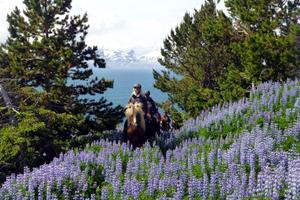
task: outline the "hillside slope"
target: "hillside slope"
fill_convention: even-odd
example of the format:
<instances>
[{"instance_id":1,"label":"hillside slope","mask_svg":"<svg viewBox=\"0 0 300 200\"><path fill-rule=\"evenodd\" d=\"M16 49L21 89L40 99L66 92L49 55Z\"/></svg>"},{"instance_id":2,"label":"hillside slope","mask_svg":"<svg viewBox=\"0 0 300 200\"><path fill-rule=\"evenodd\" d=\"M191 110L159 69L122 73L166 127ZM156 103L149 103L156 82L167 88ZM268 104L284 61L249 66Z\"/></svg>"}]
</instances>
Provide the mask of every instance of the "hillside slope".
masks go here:
<instances>
[{"instance_id":1,"label":"hillside slope","mask_svg":"<svg viewBox=\"0 0 300 200\"><path fill-rule=\"evenodd\" d=\"M181 130L171 133L166 133L157 139L157 146L151 147L148 143L143 148L132 151L129 145L117 142L98 141L86 147L84 151L79 152L72 150L55 159L51 163L32 170L26 169L24 174L10 176L0 189L0 199L7 199L139 199L238 199L247 198L276 199L300 199L300 144L299 140L300 134L300 94L300 81L289 81L283 84L269 82L259 85L255 90L251 91L250 98L215 107L201 113L197 119L187 121ZM165 152L165 157L161 151Z\"/></svg>"}]
</instances>

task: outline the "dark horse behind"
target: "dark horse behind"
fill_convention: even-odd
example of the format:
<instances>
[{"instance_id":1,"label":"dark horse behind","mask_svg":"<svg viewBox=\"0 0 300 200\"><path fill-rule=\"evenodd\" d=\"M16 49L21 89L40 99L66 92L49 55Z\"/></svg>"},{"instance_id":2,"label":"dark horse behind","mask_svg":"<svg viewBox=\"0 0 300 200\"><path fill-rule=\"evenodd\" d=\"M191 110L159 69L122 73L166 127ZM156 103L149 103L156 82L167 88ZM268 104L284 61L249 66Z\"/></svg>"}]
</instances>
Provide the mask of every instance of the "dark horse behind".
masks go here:
<instances>
[{"instance_id":1,"label":"dark horse behind","mask_svg":"<svg viewBox=\"0 0 300 200\"><path fill-rule=\"evenodd\" d=\"M133 148L140 147L148 140L152 139L158 131L157 126L158 128L157 123L153 117L150 118L152 119L145 120L145 115L142 108L142 104L137 102L138 103L130 103L126 106L125 115L127 119L124 126L123 135L125 140L129 140L129 141L133 146Z\"/></svg>"}]
</instances>

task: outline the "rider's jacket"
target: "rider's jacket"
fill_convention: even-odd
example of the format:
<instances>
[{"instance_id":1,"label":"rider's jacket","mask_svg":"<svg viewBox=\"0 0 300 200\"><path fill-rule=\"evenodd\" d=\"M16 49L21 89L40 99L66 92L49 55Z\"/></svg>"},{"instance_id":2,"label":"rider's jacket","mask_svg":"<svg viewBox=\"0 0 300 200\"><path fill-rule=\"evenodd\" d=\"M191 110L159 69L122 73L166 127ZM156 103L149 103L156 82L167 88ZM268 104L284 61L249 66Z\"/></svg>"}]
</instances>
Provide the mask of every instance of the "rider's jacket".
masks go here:
<instances>
[{"instance_id":1,"label":"rider's jacket","mask_svg":"<svg viewBox=\"0 0 300 200\"><path fill-rule=\"evenodd\" d=\"M137 95L133 93L130 98L129 97L128 103L133 103L138 102L142 103L143 107L143 110L146 115L148 109L147 102L146 98L141 94Z\"/></svg>"}]
</instances>

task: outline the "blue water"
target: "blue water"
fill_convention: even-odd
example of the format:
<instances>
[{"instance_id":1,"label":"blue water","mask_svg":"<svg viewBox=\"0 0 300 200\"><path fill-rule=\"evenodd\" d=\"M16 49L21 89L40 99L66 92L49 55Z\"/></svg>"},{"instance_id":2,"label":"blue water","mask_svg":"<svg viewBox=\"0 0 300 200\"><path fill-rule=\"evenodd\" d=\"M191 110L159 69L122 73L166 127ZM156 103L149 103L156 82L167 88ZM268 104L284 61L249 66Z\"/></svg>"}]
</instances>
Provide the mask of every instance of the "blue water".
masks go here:
<instances>
[{"instance_id":1,"label":"blue water","mask_svg":"<svg viewBox=\"0 0 300 200\"><path fill-rule=\"evenodd\" d=\"M102 94L108 101L112 102L115 106L118 105L125 106L127 103L130 96L132 92L132 88L135 83L140 83L142 86L142 91L150 90L151 96L156 102L160 103L167 99L167 95L154 87L154 80L151 68L132 69L128 68L123 69L121 68L108 68L100 69L98 68L93 70L95 75L99 78L105 77L105 79L109 79L114 81L114 87L108 89Z\"/></svg>"}]
</instances>

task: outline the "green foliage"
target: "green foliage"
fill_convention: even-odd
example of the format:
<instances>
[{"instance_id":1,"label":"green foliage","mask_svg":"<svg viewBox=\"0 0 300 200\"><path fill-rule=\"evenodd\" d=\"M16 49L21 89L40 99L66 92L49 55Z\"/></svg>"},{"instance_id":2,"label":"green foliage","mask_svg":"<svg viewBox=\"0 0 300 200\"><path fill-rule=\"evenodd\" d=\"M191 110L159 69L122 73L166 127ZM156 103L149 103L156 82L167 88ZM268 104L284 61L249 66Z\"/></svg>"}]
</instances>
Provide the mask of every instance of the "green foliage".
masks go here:
<instances>
[{"instance_id":1,"label":"green foliage","mask_svg":"<svg viewBox=\"0 0 300 200\"><path fill-rule=\"evenodd\" d=\"M84 149L87 151L90 151L94 153L97 153L101 151L103 147L99 145L91 145L93 146L88 146Z\"/></svg>"},{"instance_id":2,"label":"green foliage","mask_svg":"<svg viewBox=\"0 0 300 200\"><path fill-rule=\"evenodd\" d=\"M87 33L89 27L87 23L88 19L86 13L82 16L78 15L70 16L71 0L50 1L32 0L24 0L25 9L21 12L17 7L12 13L8 15L7 20L9 24L9 35L6 43L1 46L0 55L0 78L14 79L17 87L15 92L19 94L22 89L25 93L16 102L17 106L22 105L26 108L30 106L44 108L53 120L53 124L58 124L57 127L51 128L55 131L62 132L61 128L59 124L64 116L54 117L63 113L73 115L78 118L77 122L72 122L75 130L74 134L82 134L93 133L109 129L113 129L122 118L121 107L113 108L111 103L107 103L105 99L99 97L108 88L113 86L113 81L101 79L93 75L93 71L87 64L93 62L94 67L105 68L105 61L98 56L97 51L97 47L90 47L86 45L85 40ZM83 95L98 96L98 99L84 97ZM41 97L39 100L31 97L32 95ZM48 126L48 121L44 121ZM27 91L23 89L27 87Z\"/></svg>"},{"instance_id":3,"label":"green foliage","mask_svg":"<svg viewBox=\"0 0 300 200\"><path fill-rule=\"evenodd\" d=\"M244 128L245 127L241 126L247 124L243 119L241 116L231 117L228 116L228 119L223 121L224 120L219 121L217 126L215 123L212 123L209 127L205 128L199 128L198 132L195 134L198 136L212 139L221 138L225 138L228 136L230 136L238 134L244 130Z\"/></svg>"},{"instance_id":4,"label":"green foliage","mask_svg":"<svg viewBox=\"0 0 300 200\"><path fill-rule=\"evenodd\" d=\"M104 173L103 170L104 169L102 165L98 165L97 163L89 163L89 165L85 165L82 161L81 166L81 171L87 171L87 185L88 185L86 193L89 194L96 193L96 188L94 188L94 186L95 182L98 186L102 187L105 181L105 177L103 173Z\"/></svg>"},{"instance_id":5,"label":"green foliage","mask_svg":"<svg viewBox=\"0 0 300 200\"><path fill-rule=\"evenodd\" d=\"M168 94L170 101L184 111L190 116L194 117L198 115L202 109L208 108L221 101L223 98L220 93L220 78L226 75L228 66L236 60L231 52L230 43L236 40L238 37L233 29L231 20L222 12L216 10L216 4L212 0L206 1L199 11L197 9L193 15L185 14L183 21L180 25L176 27L164 41L164 46L161 50L162 59L161 57L158 62L167 69L160 72L154 71L155 87Z\"/></svg>"},{"instance_id":6,"label":"green foliage","mask_svg":"<svg viewBox=\"0 0 300 200\"><path fill-rule=\"evenodd\" d=\"M222 102L230 100L239 100L242 96L250 94L248 90L250 85L249 80L245 79L245 78L241 72L240 74L240 69L233 65L228 66L228 71L225 77L220 77L220 78L218 82L220 89L220 94L222 97Z\"/></svg>"},{"instance_id":7,"label":"green foliage","mask_svg":"<svg viewBox=\"0 0 300 200\"><path fill-rule=\"evenodd\" d=\"M300 11L300 1L269 1L265 0L253 1L225 0L225 4L229 12L229 17L225 16L221 11L217 11L213 0L207 0L202 6L200 10L196 10L192 15L186 13L182 22L171 32L164 41L159 62L167 69L160 72L154 70L155 87L168 94L170 102L178 107L192 117L198 116L202 109L206 109L215 104L238 99L242 96L248 95L251 87L268 80L279 81L284 81L289 78L293 79L300 76L300 44L300 27L298 18Z\"/></svg>"},{"instance_id":8,"label":"green foliage","mask_svg":"<svg viewBox=\"0 0 300 200\"><path fill-rule=\"evenodd\" d=\"M296 149L294 150L298 153L300 153L300 144L299 140L295 140L295 138L292 134L292 136L288 136L286 140L283 142L282 143L280 146L284 151L288 151L292 149ZM300 137L300 133L298 133L298 138Z\"/></svg>"},{"instance_id":9,"label":"green foliage","mask_svg":"<svg viewBox=\"0 0 300 200\"><path fill-rule=\"evenodd\" d=\"M203 173L201 165L193 165L192 168L193 175L197 178L199 178L199 179L203 177Z\"/></svg>"},{"instance_id":10,"label":"green foliage","mask_svg":"<svg viewBox=\"0 0 300 200\"><path fill-rule=\"evenodd\" d=\"M40 121L41 120L31 113L21 113L18 117L18 126L7 126L0 131L0 159L1 177L0 182L4 181L5 175L15 172L21 172L25 166L33 167L50 161L55 155L64 150L63 147L67 145L63 144L60 144L64 141L57 142L57 136L49 134L48 130L45 123Z\"/></svg>"},{"instance_id":11,"label":"green foliage","mask_svg":"<svg viewBox=\"0 0 300 200\"><path fill-rule=\"evenodd\" d=\"M9 34L6 42L0 46L0 79L9 80L3 82L4 87L9 93L13 104L20 113L18 124L8 124L8 120L0 123L0 136L3 140L0 147L3 151L1 157L7 156L5 163L16 165L16 157L21 152L27 152L29 156L25 156L20 165L17 169L22 168L22 163L32 167L57 155L61 151L70 147L86 145L87 140L76 139L83 135L95 135L107 130L114 129L123 117L121 106L114 107L101 96L107 88L113 88L113 81L93 76L93 70L88 63L93 63L94 67L105 68L105 61L98 55L96 46L92 47L88 46L85 41L89 29L87 14L70 16L72 0L51 0L47 1L35 0L24 0L25 7L22 11L16 7L7 17ZM49 147L54 150L43 159L43 156L38 155L42 149ZM8 111L1 111L1 116L7 117L13 115ZM11 153L5 152L5 148L12 149ZM28 157L29 161L25 161Z\"/></svg>"},{"instance_id":12,"label":"green foliage","mask_svg":"<svg viewBox=\"0 0 300 200\"><path fill-rule=\"evenodd\" d=\"M299 9L300 3L297 1L285 1L281 0L276 2L267 0L251 1L226 0L225 4L228 9L231 16L235 21L234 27L243 34L243 39L232 45L235 53L240 55L242 66L241 73L246 79L255 84L270 80L277 81L283 81L289 78L299 77L299 49L296 48L297 35L299 35L299 23L297 15L299 16Z\"/></svg>"}]
</instances>

